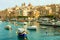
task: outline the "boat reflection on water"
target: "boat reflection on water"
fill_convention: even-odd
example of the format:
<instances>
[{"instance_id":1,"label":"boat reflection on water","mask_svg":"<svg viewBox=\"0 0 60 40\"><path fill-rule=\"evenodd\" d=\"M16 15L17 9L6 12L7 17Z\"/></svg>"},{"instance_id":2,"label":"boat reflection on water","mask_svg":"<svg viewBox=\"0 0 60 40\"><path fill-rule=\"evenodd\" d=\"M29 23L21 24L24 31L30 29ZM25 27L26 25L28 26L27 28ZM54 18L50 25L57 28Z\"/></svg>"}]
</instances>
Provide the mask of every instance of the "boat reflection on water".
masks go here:
<instances>
[{"instance_id":1,"label":"boat reflection on water","mask_svg":"<svg viewBox=\"0 0 60 40\"><path fill-rule=\"evenodd\" d=\"M18 40L28 40L28 38L26 38L26 39L22 37L18 37Z\"/></svg>"}]
</instances>

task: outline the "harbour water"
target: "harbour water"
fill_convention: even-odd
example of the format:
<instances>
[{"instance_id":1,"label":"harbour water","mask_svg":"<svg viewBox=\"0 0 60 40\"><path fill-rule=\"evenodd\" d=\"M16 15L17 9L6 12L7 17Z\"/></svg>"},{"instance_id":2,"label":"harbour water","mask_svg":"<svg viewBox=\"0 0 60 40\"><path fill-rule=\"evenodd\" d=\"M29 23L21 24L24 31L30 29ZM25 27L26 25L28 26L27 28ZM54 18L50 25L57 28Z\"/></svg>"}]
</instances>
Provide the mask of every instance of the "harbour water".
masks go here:
<instances>
[{"instance_id":1,"label":"harbour water","mask_svg":"<svg viewBox=\"0 0 60 40\"><path fill-rule=\"evenodd\" d=\"M54 26L44 26L38 25L40 24L36 22L32 22L36 25L37 25L37 30L36 31L34 30L27 30L28 32L27 36L27 40L60 40L60 27L54 28L52 27ZM1 22L0 25L0 40L21 40L23 39L19 39L17 36L17 32L16 34L17 28L24 27L26 25L24 25L19 22L15 22L16 23L18 24L14 25L14 22L5 22ZM3 28L7 25L10 25L12 28L12 30L6 30ZM47 28L42 28L45 27Z\"/></svg>"}]
</instances>

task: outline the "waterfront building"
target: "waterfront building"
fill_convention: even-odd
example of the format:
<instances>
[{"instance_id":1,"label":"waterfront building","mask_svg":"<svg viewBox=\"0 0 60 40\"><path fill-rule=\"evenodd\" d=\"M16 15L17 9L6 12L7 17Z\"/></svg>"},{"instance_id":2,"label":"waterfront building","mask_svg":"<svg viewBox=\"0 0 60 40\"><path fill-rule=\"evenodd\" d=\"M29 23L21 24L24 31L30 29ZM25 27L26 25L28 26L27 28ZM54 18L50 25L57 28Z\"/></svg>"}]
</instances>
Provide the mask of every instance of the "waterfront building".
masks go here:
<instances>
[{"instance_id":1,"label":"waterfront building","mask_svg":"<svg viewBox=\"0 0 60 40\"><path fill-rule=\"evenodd\" d=\"M23 16L28 16L28 11L29 10L25 9L23 11Z\"/></svg>"}]
</instances>

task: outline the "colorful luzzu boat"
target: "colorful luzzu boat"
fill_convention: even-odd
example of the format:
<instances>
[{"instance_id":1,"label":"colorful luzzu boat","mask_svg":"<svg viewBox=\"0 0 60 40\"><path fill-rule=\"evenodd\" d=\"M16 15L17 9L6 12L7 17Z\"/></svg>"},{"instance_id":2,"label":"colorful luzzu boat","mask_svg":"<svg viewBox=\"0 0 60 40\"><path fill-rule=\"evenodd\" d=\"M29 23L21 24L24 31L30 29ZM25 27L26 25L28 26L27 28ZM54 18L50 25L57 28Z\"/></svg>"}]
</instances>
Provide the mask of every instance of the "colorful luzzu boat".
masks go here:
<instances>
[{"instance_id":1,"label":"colorful luzzu boat","mask_svg":"<svg viewBox=\"0 0 60 40\"><path fill-rule=\"evenodd\" d=\"M19 38L21 38L26 39L27 37L27 35L24 28L18 28L18 33L17 31L18 37Z\"/></svg>"}]
</instances>

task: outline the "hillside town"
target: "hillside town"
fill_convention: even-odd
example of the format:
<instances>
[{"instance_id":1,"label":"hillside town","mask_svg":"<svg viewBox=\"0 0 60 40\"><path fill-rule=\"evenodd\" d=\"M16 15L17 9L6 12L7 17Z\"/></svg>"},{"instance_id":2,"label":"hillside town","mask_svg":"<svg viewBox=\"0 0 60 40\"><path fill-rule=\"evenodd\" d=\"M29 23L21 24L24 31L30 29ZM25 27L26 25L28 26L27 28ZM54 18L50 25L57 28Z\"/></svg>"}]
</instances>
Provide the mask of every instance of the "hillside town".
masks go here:
<instances>
[{"instance_id":1,"label":"hillside town","mask_svg":"<svg viewBox=\"0 0 60 40\"><path fill-rule=\"evenodd\" d=\"M59 19L60 17L60 4L54 4L41 6L40 5L38 6L33 6L30 2L26 7L26 4L24 3L20 6L16 5L15 7L7 8L3 10L0 11L0 18L1 20L12 19L13 18L18 19L16 18L20 16L21 17L28 17L28 19L33 19L33 18L37 19L41 16L53 16Z\"/></svg>"}]
</instances>

